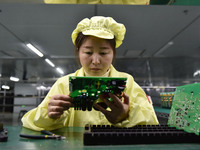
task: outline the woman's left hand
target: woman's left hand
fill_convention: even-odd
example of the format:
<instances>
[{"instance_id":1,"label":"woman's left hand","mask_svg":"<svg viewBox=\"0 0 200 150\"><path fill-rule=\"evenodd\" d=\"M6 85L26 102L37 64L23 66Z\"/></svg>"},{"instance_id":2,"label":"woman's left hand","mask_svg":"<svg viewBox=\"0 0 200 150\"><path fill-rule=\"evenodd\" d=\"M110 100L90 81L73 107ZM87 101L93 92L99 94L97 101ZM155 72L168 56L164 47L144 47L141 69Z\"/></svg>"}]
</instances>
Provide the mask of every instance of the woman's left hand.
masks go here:
<instances>
[{"instance_id":1,"label":"woman's left hand","mask_svg":"<svg viewBox=\"0 0 200 150\"><path fill-rule=\"evenodd\" d=\"M109 122L115 124L124 120L128 117L129 109L129 96L124 93L123 94L121 99L116 96L115 94L109 93L107 94L103 94L98 97L112 110L107 110L96 103L95 102L94 107L100 111L105 115ZM112 100L111 102L108 98L111 98Z\"/></svg>"}]
</instances>

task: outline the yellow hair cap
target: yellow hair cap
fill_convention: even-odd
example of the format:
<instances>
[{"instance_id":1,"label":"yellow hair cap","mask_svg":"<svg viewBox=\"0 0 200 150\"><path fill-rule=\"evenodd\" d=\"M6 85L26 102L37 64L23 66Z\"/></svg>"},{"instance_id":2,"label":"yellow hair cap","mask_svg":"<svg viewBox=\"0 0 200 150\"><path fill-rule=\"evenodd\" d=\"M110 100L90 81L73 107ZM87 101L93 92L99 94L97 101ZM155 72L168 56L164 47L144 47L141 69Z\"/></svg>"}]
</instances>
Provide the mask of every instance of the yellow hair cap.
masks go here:
<instances>
[{"instance_id":1,"label":"yellow hair cap","mask_svg":"<svg viewBox=\"0 0 200 150\"><path fill-rule=\"evenodd\" d=\"M99 38L108 39L114 39L115 37L116 44L116 48L117 48L121 45L125 35L126 31L126 29L124 25L120 23L117 23L113 18L109 17L97 16L95 16L90 19L86 18L79 22L76 28L72 33L72 40L75 46L75 41L79 33L81 32L85 35L89 35L94 36Z\"/></svg>"}]
</instances>

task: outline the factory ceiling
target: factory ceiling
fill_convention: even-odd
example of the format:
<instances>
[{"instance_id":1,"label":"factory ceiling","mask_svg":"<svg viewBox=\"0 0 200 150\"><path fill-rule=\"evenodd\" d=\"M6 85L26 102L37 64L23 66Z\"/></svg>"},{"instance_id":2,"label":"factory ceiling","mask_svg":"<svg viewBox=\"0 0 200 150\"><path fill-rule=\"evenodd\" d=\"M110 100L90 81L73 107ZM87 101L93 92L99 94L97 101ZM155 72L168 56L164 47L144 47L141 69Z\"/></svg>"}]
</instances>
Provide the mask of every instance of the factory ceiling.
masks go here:
<instances>
[{"instance_id":1,"label":"factory ceiling","mask_svg":"<svg viewBox=\"0 0 200 150\"><path fill-rule=\"evenodd\" d=\"M124 5L76 5L70 4L62 5L32 4L24 4L0 3L0 68L1 82L8 79L11 76L16 76L22 81L26 81L54 80L63 75L75 71L78 67L74 58L74 48L71 39L71 34L78 22L84 18L89 18L95 15L102 16L108 16L112 17L119 22L125 24L127 31L124 42L117 50L117 61L118 68L122 68L131 72L135 72L130 69L132 67L137 72L142 72L140 63L130 63L141 60L146 62L147 68L146 74L149 74L148 62L152 60L157 60L157 70L163 69L161 60L171 60L178 61L184 58L195 60L195 68L193 68L191 74L200 66L199 62L197 61L200 57L200 7L196 6L160 6L152 5L146 6ZM45 55L41 58L30 50L26 45L30 43ZM56 65L52 67L44 61L46 57ZM61 68L65 74L61 74L56 71L57 67ZM151 71L154 69L151 66ZM171 61L167 63L173 63Z\"/></svg>"}]
</instances>

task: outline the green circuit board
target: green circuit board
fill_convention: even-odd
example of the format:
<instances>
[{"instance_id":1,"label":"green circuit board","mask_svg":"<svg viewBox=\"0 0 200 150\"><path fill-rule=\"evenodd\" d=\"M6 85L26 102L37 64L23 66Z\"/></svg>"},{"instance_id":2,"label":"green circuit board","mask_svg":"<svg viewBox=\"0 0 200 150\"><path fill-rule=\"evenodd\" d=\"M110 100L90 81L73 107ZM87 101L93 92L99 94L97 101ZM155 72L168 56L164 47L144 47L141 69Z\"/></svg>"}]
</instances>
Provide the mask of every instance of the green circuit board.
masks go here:
<instances>
[{"instance_id":1,"label":"green circuit board","mask_svg":"<svg viewBox=\"0 0 200 150\"><path fill-rule=\"evenodd\" d=\"M170 113L170 115L168 121L168 125L181 129L185 130L187 132L194 133L198 135L199 135L200 129L200 83L195 83L197 84L191 84L177 87L175 92L174 99Z\"/></svg>"},{"instance_id":2,"label":"green circuit board","mask_svg":"<svg viewBox=\"0 0 200 150\"><path fill-rule=\"evenodd\" d=\"M112 93L117 95L117 96L121 95L124 90L126 86L126 82L127 78L107 77L84 77L70 76L69 79L70 93L70 97L72 97L74 101L74 109L77 110L81 110L85 111L86 110L91 111L94 103L98 98L100 94L105 93Z\"/></svg>"}]
</instances>

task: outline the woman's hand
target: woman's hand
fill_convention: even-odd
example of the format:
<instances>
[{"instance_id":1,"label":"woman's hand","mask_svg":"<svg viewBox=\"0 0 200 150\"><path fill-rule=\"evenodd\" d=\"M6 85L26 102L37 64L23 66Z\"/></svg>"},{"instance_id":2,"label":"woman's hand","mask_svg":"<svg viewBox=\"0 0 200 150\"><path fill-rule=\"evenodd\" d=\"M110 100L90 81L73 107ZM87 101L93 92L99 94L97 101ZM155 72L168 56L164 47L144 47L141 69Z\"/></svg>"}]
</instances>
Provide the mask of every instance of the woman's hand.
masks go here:
<instances>
[{"instance_id":1,"label":"woman's hand","mask_svg":"<svg viewBox=\"0 0 200 150\"><path fill-rule=\"evenodd\" d=\"M115 95L111 93L107 94L104 94L99 96L99 97L111 110L112 111L107 110L96 103L95 102L94 107L100 111L105 115L109 122L115 124L124 120L128 117L129 109L129 97L124 92L121 99L119 98ZM109 101L108 98L112 98L112 101Z\"/></svg>"},{"instance_id":2,"label":"woman's hand","mask_svg":"<svg viewBox=\"0 0 200 150\"><path fill-rule=\"evenodd\" d=\"M48 116L53 119L57 119L58 118L62 115L64 111L69 109L69 108L73 106L73 102L72 104L73 101L71 97L70 96L62 95L54 95L50 100L48 106Z\"/></svg>"}]
</instances>

